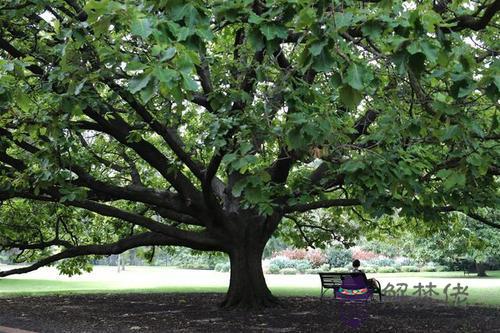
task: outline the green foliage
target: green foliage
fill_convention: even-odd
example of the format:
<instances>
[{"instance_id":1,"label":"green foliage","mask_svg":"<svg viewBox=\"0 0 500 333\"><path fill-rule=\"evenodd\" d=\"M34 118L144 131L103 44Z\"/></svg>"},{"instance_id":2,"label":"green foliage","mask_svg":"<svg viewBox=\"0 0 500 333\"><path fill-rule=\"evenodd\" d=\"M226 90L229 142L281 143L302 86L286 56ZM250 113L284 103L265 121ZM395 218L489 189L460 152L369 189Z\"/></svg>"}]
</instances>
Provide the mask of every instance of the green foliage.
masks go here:
<instances>
[{"instance_id":1,"label":"green foliage","mask_svg":"<svg viewBox=\"0 0 500 333\"><path fill-rule=\"evenodd\" d=\"M396 268L389 266L380 266L382 267L378 267L377 270L378 273L396 273L398 270Z\"/></svg>"},{"instance_id":2,"label":"green foliage","mask_svg":"<svg viewBox=\"0 0 500 333\"><path fill-rule=\"evenodd\" d=\"M62 274L70 276L76 275L80 275L85 272L92 272L92 266L90 263L90 258L86 257L78 257L76 258L68 259L61 261L56 265L58 269Z\"/></svg>"},{"instance_id":3,"label":"green foliage","mask_svg":"<svg viewBox=\"0 0 500 333\"><path fill-rule=\"evenodd\" d=\"M351 250L344 248L340 246L332 246L325 249L325 254L328 264L332 267L343 267L352 263L352 254Z\"/></svg>"},{"instance_id":4,"label":"green foliage","mask_svg":"<svg viewBox=\"0 0 500 333\"><path fill-rule=\"evenodd\" d=\"M435 265L436 272L445 272L450 271L450 268L448 266L442 265L437 265L436 267Z\"/></svg>"},{"instance_id":5,"label":"green foliage","mask_svg":"<svg viewBox=\"0 0 500 333\"><path fill-rule=\"evenodd\" d=\"M436 272L437 270L438 269L434 266L424 266L420 268L420 271L423 272Z\"/></svg>"},{"instance_id":6,"label":"green foliage","mask_svg":"<svg viewBox=\"0 0 500 333\"><path fill-rule=\"evenodd\" d=\"M298 273L298 270L295 268L284 268L279 271L281 273L279 274L288 275L294 275Z\"/></svg>"},{"instance_id":7,"label":"green foliage","mask_svg":"<svg viewBox=\"0 0 500 333\"><path fill-rule=\"evenodd\" d=\"M359 1L335 2L309 1L268 1L257 4L249 1L139 1L83 0L67 5L43 1L15 2L0 11L0 200L0 245L14 242L39 243L52 239L70 246L114 243L129 236L152 230L151 226L137 221L152 220L200 238L211 238L194 248L227 249L225 241L249 219L276 230L274 235L295 246L325 248L335 240L349 246L363 234L373 238L385 230L435 237L427 250L420 239L413 255L423 262L450 253L467 255L480 262L497 255L497 236L471 222L458 222L453 210L498 221L498 194L500 62L491 51L497 49L498 32L492 18L485 15L497 2L451 2ZM25 252L19 261L37 260L62 249L49 247ZM329 264L342 267L351 260L347 252L329 249ZM85 260L72 259L59 267L70 275L88 267ZM167 232L171 244L194 245ZM214 166L214 182L203 177ZM391 258L400 249L396 248L383 253ZM211 227L214 220L228 228ZM190 266L204 266L192 258Z\"/></svg>"},{"instance_id":8,"label":"green foliage","mask_svg":"<svg viewBox=\"0 0 500 333\"><path fill-rule=\"evenodd\" d=\"M285 257L275 257L269 262L270 266L276 266L280 269L287 268L296 268L296 260L291 260Z\"/></svg>"},{"instance_id":9,"label":"green foliage","mask_svg":"<svg viewBox=\"0 0 500 333\"><path fill-rule=\"evenodd\" d=\"M298 272L303 273L305 273L307 269L313 268L312 267L311 263L307 260L298 260L295 265L295 269L296 268Z\"/></svg>"},{"instance_id":10,"label":"green foliage","mask_svg":"<svg viewBox=\"0 0 500 333\"><path fill-rule=\"evenodd\" d=\"M401 272L418 272L419 270L420 269L416 266L401 266L400 268Z\"/></svg>"},{"instance_id":11,"label":"green foliage","mask_svg":"<svg viewBox=\"0 0 500 333\"><path fill-rule=\"evenodd\" d=\"M377 259L373 259L366 262L369 264L375 266L381 267L385 266L389 266L394 267L396 264L395 260L394 260L390 258L375 258Z\"/></svg>"},{"instance_id":12,"label":"green foliage","mask_svg":"<svg viewBox=\"0 0 500 333\"><path fill-rule=\"evenodd\" d=\"M267 269L268 273L273 274L279 274L279 273L281 269L277 264L270 264Z\"/></svg>"},{"instance_id":13,"label":"green foliage","mask_svg":"<svg viewBox=\"0 0 500 333\"><path fill-rule=\"evenodd\" d=\"M230 270L230 263L228 262L226 263L217 263L214 268L215 271L222 272L229 272Z\"/></svg>"}]
</instances>

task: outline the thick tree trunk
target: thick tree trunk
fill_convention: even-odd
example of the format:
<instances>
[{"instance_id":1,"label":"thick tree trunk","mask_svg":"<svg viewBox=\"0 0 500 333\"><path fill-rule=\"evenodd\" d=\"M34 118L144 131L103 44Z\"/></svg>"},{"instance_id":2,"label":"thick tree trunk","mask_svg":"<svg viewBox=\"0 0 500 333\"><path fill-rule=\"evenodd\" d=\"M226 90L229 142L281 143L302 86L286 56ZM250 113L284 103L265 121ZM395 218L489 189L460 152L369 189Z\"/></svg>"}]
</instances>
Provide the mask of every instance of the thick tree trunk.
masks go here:
<instances>
[{"instance_id":1,"label":"thick tree trunk","mask_svg":"<svg viewBox=\"0 0 500 333\"><path fill-rule=\"evenodd\" d=\"M254 238L247 234L229 253L231 268L229 288L225 299L221 306L227 308L259 308L272 306L278 304L277 300L271 293L267 286L263 272L262 265L262 255L267 240L261 241L252 233Z\"/></svg>"},{"instance_id":2,"label":"thick tree trunk","mask_svg":"<svg viewBox=\"0 0 500 333\"><path fill-rule=\"evenodd\" d=\"M486 266L485 264L480 262L476 262L476 266L477 274L478 277L485 277L487 276L486 271Z\"/></svg>"}]
</instances>

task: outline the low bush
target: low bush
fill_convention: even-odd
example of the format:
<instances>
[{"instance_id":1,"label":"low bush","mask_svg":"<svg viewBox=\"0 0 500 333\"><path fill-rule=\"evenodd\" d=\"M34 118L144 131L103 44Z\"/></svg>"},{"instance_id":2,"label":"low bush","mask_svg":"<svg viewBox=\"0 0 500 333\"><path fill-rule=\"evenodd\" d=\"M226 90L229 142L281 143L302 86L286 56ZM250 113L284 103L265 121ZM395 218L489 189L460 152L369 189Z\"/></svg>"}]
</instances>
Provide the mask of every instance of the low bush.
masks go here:
<instances>
[{"instance_id":1,"label":"low bush","mask_svg":"<svg viewBox=\"0 0 500 333\"><path fill-rule=\"evenodd\" d=\"M439 266L435 266L436 270L436 272L445 272L450 271L450 268L448 266L442 265L437 265Z\"/></svg>"},{"instance_id":2,"label":"low bush","mask_svg":"<svg viewBox=\"0 0 500 333\"><path fill-rule=\"evenodd\" d=\"M279 266L274 264L270 264L268 267L267 272L271 274L278 274L280 272L280 268Z\"/></svg>"},{"instance_id":3,"label":"low bush","mask_svg":"<svg viewBox=\"0 0 500 333\"><path fill-rule=\"evenodd\" d=\"M228 262L226 263L220 263L216 264L214 270L220 272L229 272L230 270L230 263Z\"/></svg>"},{"instance_id":4,"label":"low bush","mask_svg":"<svg viewBox=\"0 0 500 333\"><path fill-rule=\"evenodd\" d=\"M409 265L404 265L406 266L401 266L401 271L404 272L418 272L419 270L417 266Z\"/></svg>"},{"instance_id":5,"label":"low bush","mask_svg":"<svg viewBox=\"0 0 500 333\"><path fill-rule=\"evenodd\" d=\"M322 272L328 272L330 269L330 265L328 264L324 264L320 266L319 269Z\"/></svg>"},{"instance_id":6,"label":"low bush","mask_svg":"<svg viewBox=\"0 0 500 333\"><path fill-rule=\"evenodd\" d=\"M423 272L436 272L436 267L434 266L424 266L420 268L420 271Z\"/></svg>"},{"instance_id":7,"label":"low bush","mask_svg":"<svg viewBox=\"0 0 500 333\"><path fill-rule=\"evenodd\" d=\"M307 252L305 249L286 249L277 253L277 257L284 257L291 260L301 260L306 258Z\"/></svg>"},{"instance_id":8,"label":"low bush","mask_svg":"<svg viewBox=\"0 0 500 333\"><path fill-rule=\"evenodd\" d=\"M353 259L357 259L362 261L366 261L374 259L378 257L379 255L373 252L365 250L359 247L355 247L353 248L352 249L352 257Z\"/></svg>"},{"instance_id":9,"label":"low bush","mask_svg":"<svg viewBox=\"0 0 500 333\"><path fill-rule=\"evenodd\" d=\"M377 267L373 266L365 266L361 267L361 270L366 273L376 273L377 271Z\"/></svg>"},{"instance_id":10,"label":"low bush","mask_svg":"<svg viewBox=\"0 0 500 333\"><path fill-rule=\"evenodd\" d=\"M405 257L401 257L396 260L396 261L399 265L404 266L416 266L417 262L414 260L410 258Z\"/></svg>"},{"instance_id":11,"label":"low bush","mask_svg":"<svg viewBox=\"0 0 500 333\"><path fill-rule=\"evenodd\" d=\"M187 262L183 264L177 265L176 267L185 269L202 270L207 270L211 269L210 265L206 262L200 261L190 261L192 262Z\"/></svg>"},{"instance_id":12,"label":"low bush","mask_svg":"<svg viewBox=\"0 0 500 333\"><path fill-rule=\"evenodd\" d=\"M348 265L352 263L352 254L351 250L343 248L342 246L334 246L330 247L325 250L325 254L328 264L332 267L342 267L346 265Z\"/></svg>"},{"instance_id":13,"label":"low bush","mask_svg":"<svg viewBox=\"0 0 500 333\"><path fill-rule=\"evenodd\" d=\"M298 273L297 269L293 268L284 268L280 270L280 274L287 275L294 275Z\"/></svg>"},{"instance_id":14,"label":"low bush","mask_svg":"<svg viewBox=\"0 0 500 333\"><path fill-rule=\"evenodd\" d=\"M295 260L291 260L283 256L279 256L270 260L270 265L274 265L278 266L279 269L288 268L295 268L296 262Z\"/></svg>"},{"instance_id":15,"label":"low bush","mask_svg":"<svg viewBox=\"0 0 500 333\"><path fill-rule=\"evenodd\" d=\"M393 273L397 272L397 269L393 267L389 266L382 266L377 268L377 272L382 273Z\"/></svg>"},{"instance_id":16,"label":"low bush","mask_svg":"<svg viewBox=\"0 0 500 333\"><path fill-rule=\"evenodd\" d=\"M306 273L304 272L308 269L311 269L312 267L311 263L307 260L295 260L295 268L301 273Z\"/></svg>"},{"instance_id":17,"label":"low bush","mask_svg":"<svg viewBox=\"0 0 500 333\"><path fill-rule=\"evenodd\" d=\"M321 269L317 268L309 268L311 269L306 269L305 272L307 274L318 274L320 272L324 272Z\"/></svg>"},{"instance_id":18,"label":"low bush","mask_svg":"<svg viewBox=\"0 0 500 333\"><path fill-rule=\"evenodd\" d=\"M317 249L314 249L307 251L307 256L304 258L308 260L313 268L317 268L326 263L327 262L327 258L326 257L321 250Z\"/></svg>"},{"instance_id":19,"label":"low bush","mask_svg":"<svg viewBox=\"0 0 500 333\"><path fill-rule=\"evenodd\" d=\"M380 258L373 259L368 261L368 264L379 267L389 267L387 266L393 267L397 264L396 263L394 259L384 257L380 257Z\"/></svg>"}]
</instances>

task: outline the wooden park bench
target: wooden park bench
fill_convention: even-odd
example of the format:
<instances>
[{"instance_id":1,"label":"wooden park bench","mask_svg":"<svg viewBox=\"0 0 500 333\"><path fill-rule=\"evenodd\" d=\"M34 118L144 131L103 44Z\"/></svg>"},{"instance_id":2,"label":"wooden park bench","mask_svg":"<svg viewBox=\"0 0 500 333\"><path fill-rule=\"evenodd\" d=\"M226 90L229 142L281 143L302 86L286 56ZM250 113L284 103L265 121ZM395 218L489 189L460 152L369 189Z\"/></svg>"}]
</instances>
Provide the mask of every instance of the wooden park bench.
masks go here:
<instances>
[{"instance_id":1,"label":"wooden park bench","mask_svg":"<svg viewBox=\"0 0 500 333\"><path fill-rule=\"evenodd\" d=\"M321 297L321 301L328 290L328 289L332 289L333 291L334 298L336 298L340 288L345 279L349 277L352 279L357 279L359 280L361 276L364 282L364 286L358 286L361 288L368 288L370 293L379 295L379 300L382 301L382 293L380 284L377 280L377 286L371 286L367 279L365 274L361 272L347 272L343 273L329 272L320 272L321 286Z\"/></svg>"}]
</instances>

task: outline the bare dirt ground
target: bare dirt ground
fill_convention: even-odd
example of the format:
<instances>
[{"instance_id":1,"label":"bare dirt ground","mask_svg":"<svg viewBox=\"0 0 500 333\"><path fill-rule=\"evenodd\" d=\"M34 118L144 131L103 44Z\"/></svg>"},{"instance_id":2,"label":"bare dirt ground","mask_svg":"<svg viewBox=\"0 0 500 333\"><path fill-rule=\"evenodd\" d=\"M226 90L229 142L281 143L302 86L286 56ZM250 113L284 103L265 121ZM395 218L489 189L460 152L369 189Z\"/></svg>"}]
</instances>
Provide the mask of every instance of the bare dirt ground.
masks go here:
<instances>
[{"instance_id":1,"label":"bare dirt ground","mask_svg":"<svg viewBox=\"0 0 500 333\"><path fill-rule=\"evenodd\" d=\"M0 325L38 332L231 332L352 332L441 332L500 332L499 308L472 306L454 306L421 298L387 298L381 303L374 301L367 304L342 304L329 298L321 302L318 297L294 297L282 298L282 307L254 311L232 310L222 310L216 305L224 299L222 294L101 294L97 295L80 295L4 298L0 298Z\"/></svg>"}]
</instances>

